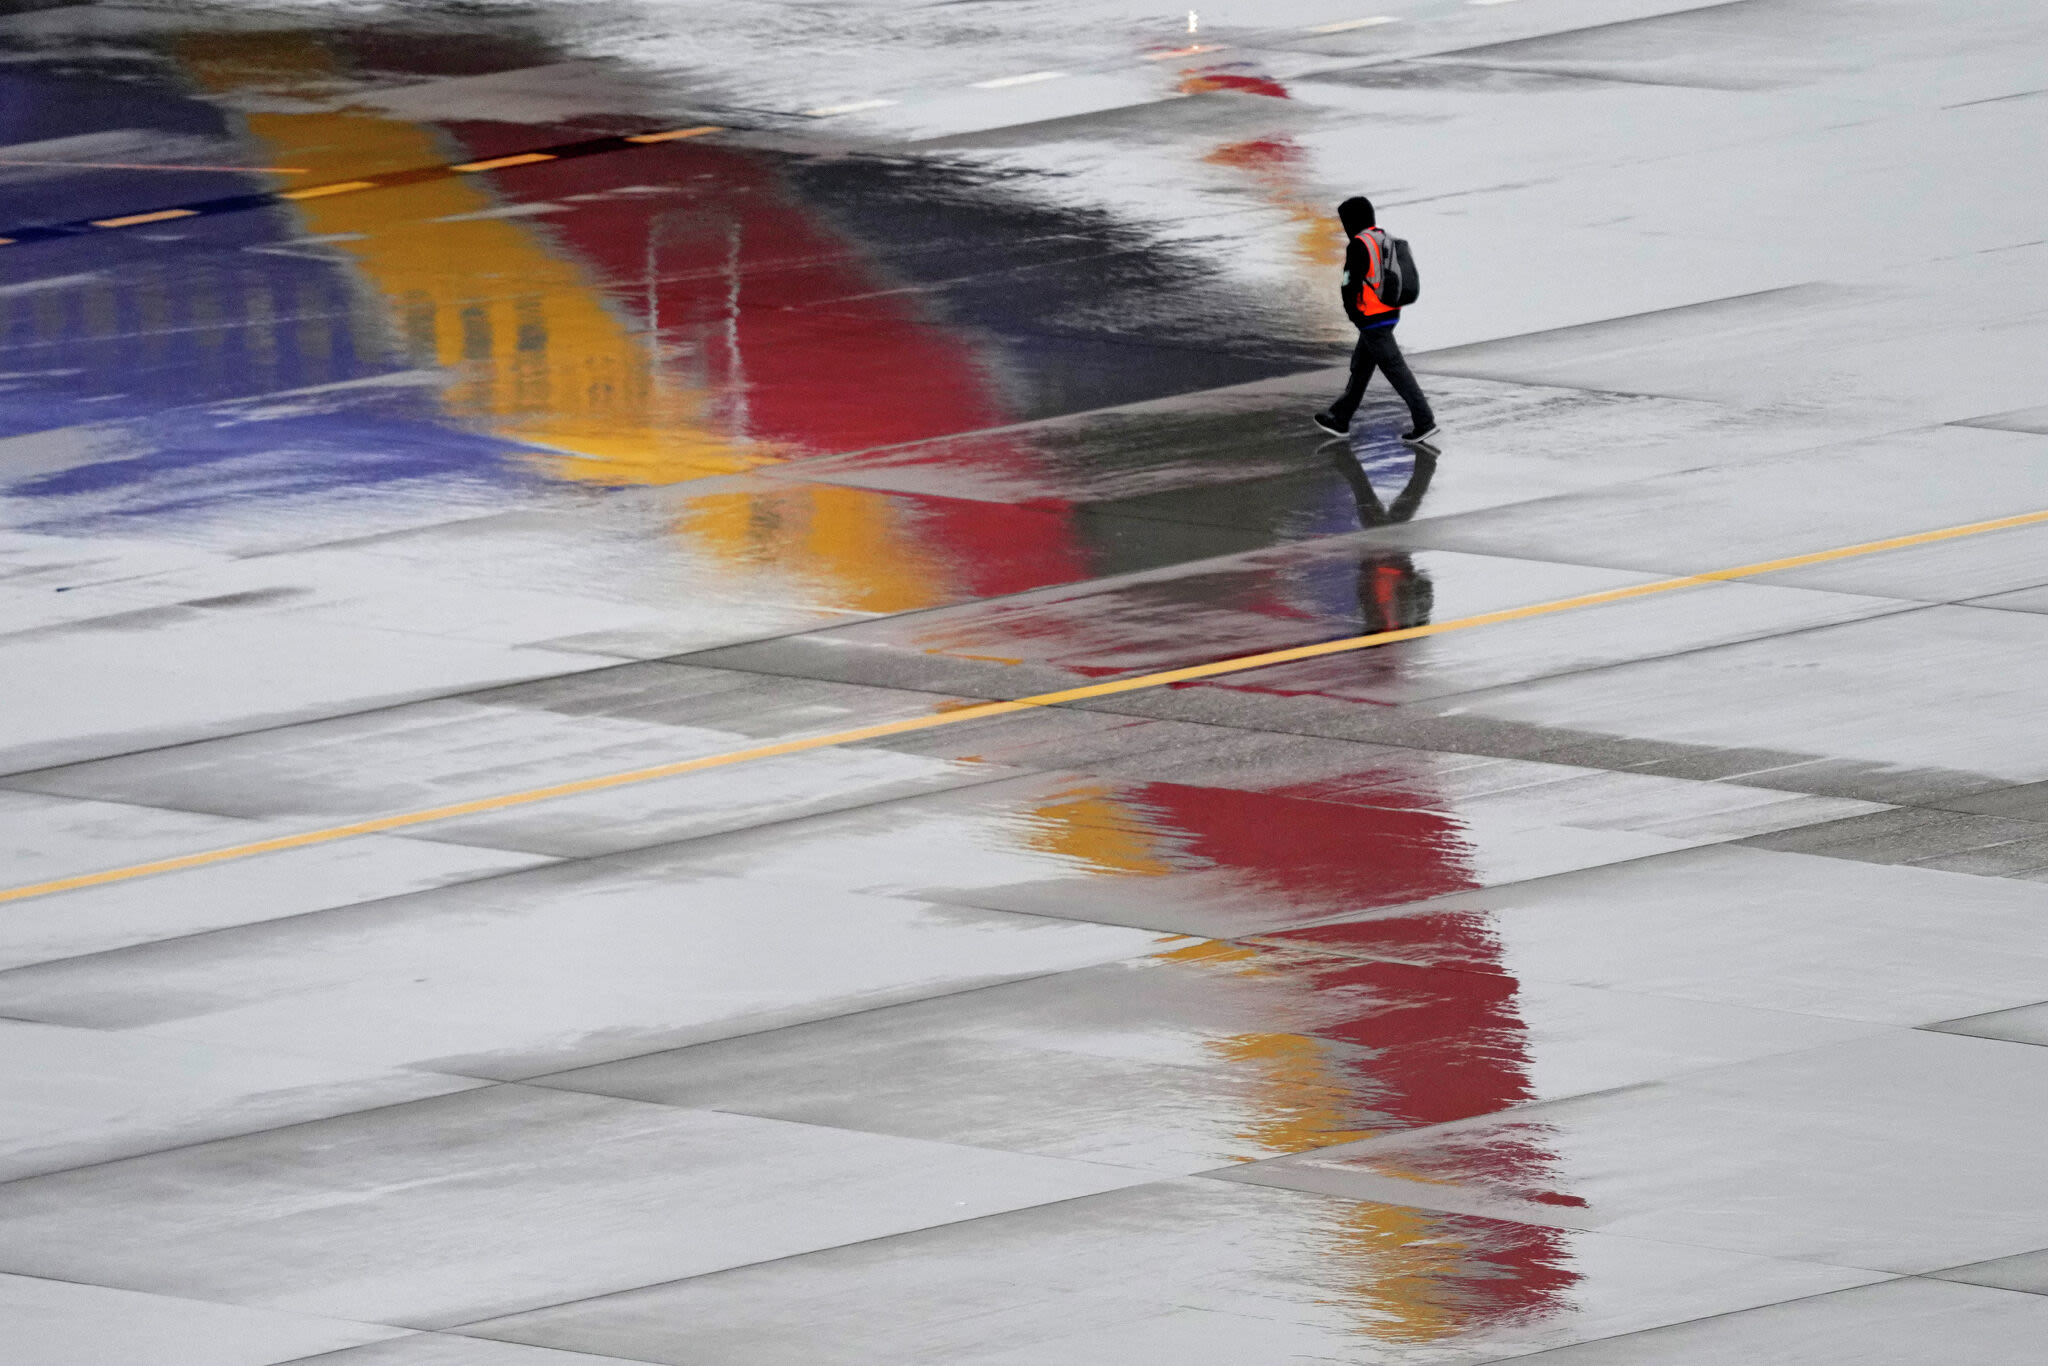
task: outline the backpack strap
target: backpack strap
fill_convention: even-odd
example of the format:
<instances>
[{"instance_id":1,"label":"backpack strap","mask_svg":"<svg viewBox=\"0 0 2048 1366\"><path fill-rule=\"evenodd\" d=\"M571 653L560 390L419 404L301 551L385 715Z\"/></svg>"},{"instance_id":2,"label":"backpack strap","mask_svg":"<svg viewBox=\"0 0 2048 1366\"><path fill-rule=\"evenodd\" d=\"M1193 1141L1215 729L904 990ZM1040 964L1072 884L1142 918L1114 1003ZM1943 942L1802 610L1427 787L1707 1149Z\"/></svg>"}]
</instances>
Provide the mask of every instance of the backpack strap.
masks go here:
<instances>
[{"instance_id":1,"label":"backpack strap","mask_svg":"<svg viewBox=\"0 0 2048 1366\"><path fill-rule=\"evenodd\" d=\"M1382 277L1384 250L1376 235L1377 228L1369 227L1357 234L1356 239L1367 247L1370 261L1367 277L1367 285L1377 294L1378 286Z\"/></svg>"}]
</instances>

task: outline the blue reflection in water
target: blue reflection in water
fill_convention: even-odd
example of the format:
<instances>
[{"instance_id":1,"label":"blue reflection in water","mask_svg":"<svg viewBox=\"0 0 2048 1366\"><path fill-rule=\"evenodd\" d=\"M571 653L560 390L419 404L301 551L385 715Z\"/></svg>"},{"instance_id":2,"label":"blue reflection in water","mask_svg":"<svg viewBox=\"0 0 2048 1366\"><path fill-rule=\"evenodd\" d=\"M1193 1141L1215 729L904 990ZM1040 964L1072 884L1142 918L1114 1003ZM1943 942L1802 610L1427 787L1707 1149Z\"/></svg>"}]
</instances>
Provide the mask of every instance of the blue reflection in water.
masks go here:
<instances>
[{"instance_id":1,"label":"blue reflection in water","mask_svg":"<svg viewBox=\"0 0 2048 1366\"><path fill-rule=\"evenodd\" d=\"M25 519L43 526L79 517L172 515L226 502L452 476L503 484L531 480L509 456L516 444L448 427L439 410L437 376L409 374L375 304L358 296L339 263L297 256L185 248L0 296L0 437L90 428L91 438L68 443L88 453L84 464L16 477L0 462L0 485L13 498L60 500L68 504Z\"/></svg>"},{"instance_id":2,"label":"blue reflection in water","mask_svg":"<svg viewBox=\"0 0 2048 1366\"><path fill-rule=\"evenodd\" d=\"M315 243L297 242L291 212L277 208L25 246L7 258L0 282L0 437L27 438L0 455L0 487L10 525L73 530L104 518L174 517L226 504L404 481L460 480L467 484L524 485L532 480L509 455L517 444L449 427L432 384L421 384L378 299L362 290L346 260ZM152 82L0 73L0 144L31 147L19 160L233 162L232 135L218 109ZM9 223L66 221L265 189L259 176L235 173L0 167L0 218Z\"/></svg>"},{"instance_id":3,"label":"blue reflection in water","mask_svg":"<svg viewBox=\"0 0 2048 1366\"><path fill-rule=\"evenodd\" d=\"M1327 557L1312 558L1291 569L1288 595L1301 607L1318 618L1344 622L1359 616L1359 563ZM1415 451L1397 438L1398 421L1390 421L1383 432L1362 432L1354 436L1351 450L1356 463L1384 503L1391 504L1415 475ZM1300 522L1304 532L1316 536L1352 534L1362 529L1358 501L1342 481L1332 480L1320 500ZM1359 426L1364 428L1373 417L1371 408L1361 412ZM1349 626L1337 634L1352 633Z\"/></svg>"}]
</instances>

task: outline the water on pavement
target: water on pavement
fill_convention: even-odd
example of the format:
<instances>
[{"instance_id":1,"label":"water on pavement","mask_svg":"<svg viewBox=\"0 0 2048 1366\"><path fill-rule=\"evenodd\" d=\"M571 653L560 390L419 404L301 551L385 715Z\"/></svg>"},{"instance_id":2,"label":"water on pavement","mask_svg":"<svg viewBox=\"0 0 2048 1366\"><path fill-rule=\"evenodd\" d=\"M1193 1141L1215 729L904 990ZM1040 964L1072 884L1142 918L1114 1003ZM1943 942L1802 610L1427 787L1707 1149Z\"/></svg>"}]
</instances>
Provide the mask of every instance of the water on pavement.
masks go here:
<instances>
[{"instance_id":1,"label":"water on pavement","mask_svg":"<svg viewBox=\"0 0 2048 1366\"><path fill-rule=\"evenodd\" d=\"M32 0L0 5L0 1308L0 1337L21 1366L518 1366L610 1361L688 1366L1263 1366L1288 1362L2009 1366L2048 1342L2048 946L2048 337L2041 6L1865 0L1202 0L1196 13L1120 1ZM1344 382L1336 201L1362 192L1415 248L1427 285L1398 331L1445 430L1419 451L1382 380L1341 442L1306 421ZM1236 659L1243 667L989 716L960 709ZM1254 655L1392 633L1396 639L1260 666Z\"/></svg>"}]
</instances>

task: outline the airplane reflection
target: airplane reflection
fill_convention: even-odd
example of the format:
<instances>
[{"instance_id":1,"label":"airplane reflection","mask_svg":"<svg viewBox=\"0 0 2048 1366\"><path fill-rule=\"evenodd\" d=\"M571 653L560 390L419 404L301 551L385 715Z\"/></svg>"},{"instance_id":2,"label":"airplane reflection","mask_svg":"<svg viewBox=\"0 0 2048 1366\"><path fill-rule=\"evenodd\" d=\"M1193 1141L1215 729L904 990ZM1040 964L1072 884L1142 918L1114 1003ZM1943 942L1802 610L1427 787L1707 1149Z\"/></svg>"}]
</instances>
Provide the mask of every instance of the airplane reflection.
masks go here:
<instances>
[{"instance_id":1,"label":"airplane reflection","mask_svg":"<svg viewBox=\"0 0 2048 1366\"><path fill-rule=\"evenodd\" d=\"M107 257L85 287L0 298L0 345L32 358L64 423L153 422L157 448L56 472L31 491L84 499L123 479L175 491L152 507L226 503L292 488L501 473L588 489L651 488L731 475L668 521L674 537L732 576L785 577L817 605L885 615L1091 577L1105 556L1075 498L927 497L748 474L787 459L979 432L974 458L1029 486L1042 448L1002 429L1030 414L996 324L1041 297L1002 275L942 298L938 247L920 265L883 234L919 208L915 168L889 167L870 219L802 184L787 161L757 150L684 143L634 155L651 185L618 184L618 160L522 168L516 197L492 179L443 180L250 216L232 232L283 227L284 240L209 239L139 264ZM1212 1102L1249 1161L1502 1110L1532 1099L1535 1043L1499 941L1475 919L1458 970L1435 973L1301 939L1298 953L1207 941L1170 955L1189 971L1231 974L1248 1014L1200 1041L1232 1077ZM1368 760L1338 776L1217 783L1097 780L997 820L1012 848L988 853L991 887L1021 880L997 855L1035 854L1075 870L1072 891L1223 906L1263 932L1446 895L1480 885L1481 845L1428 775ZM1318 565L1226 565L1053 604L1016 603L986 617L992 649L1090 674L1211 658L1227 632L1189 631L1191 619L1288 642L1425 625L1435 607L1432 580L1408 550L1367 543L1353 567L1347 537ZM1384 1341L1437 1343L1558 1308L1576 1281L1560 1232L1361 1203L1305 1255L1344 1266L1357 1333ZM336 48L300 35L187 37L172 46L185 78L203 92L241 102L239 128L271 163L368 168L489 157L503 127L397 118L288 100L281 92L344 89L354 74ZM1303 148L1275 139L1227 144L1204 160L1246 175L1287 215L1305 271L1333 251ZM1416 517L1438 469L1435 453L1418 451L1400 480L1343 445L1330 454L1368 531ZM1526 1185L1556 1189L1555 1158L1534 1138L1499 1157ZM1256 70L1220 68L1191 77L1190 92L1286 93ZM1346 656L1352 679L1399 678L1406 646ZM1005 223L996 210L960 209L971 256ZM1056 370L1085 371L1057 337L1042 343ZM903 850L902 867L927 868L935 841ZM223 419L225 404L260 399L271 411ZM1342 492L1325 487L1316 513L1344 517ZM536 576L570 578L582 564L567 554Z\"/></svg>"}]
</instances>

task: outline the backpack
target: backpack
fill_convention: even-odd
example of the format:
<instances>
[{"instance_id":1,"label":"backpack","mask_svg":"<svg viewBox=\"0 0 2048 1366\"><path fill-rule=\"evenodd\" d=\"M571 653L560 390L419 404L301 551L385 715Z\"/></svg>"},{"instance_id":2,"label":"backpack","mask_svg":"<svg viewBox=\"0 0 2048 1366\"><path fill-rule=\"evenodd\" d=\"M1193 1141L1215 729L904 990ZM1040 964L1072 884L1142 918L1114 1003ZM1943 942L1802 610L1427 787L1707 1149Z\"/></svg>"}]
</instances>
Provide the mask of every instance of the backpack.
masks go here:
<instances>
[{"instance_id":1,"label":"backpack","mask_svg":"<svg viewBox=\"0 0 2048 1366\"><path fill-rule=\"evenodd\" d=\"M1418 300L1420 287L1419 276L1407 239L1393 238L1380 227L1373 227L1360 234L1360 238L1372 241L1377 267L1375 277L1366 282L1380 302L1389 307L1403 307Z\"/></svg>"}]
</instances>

